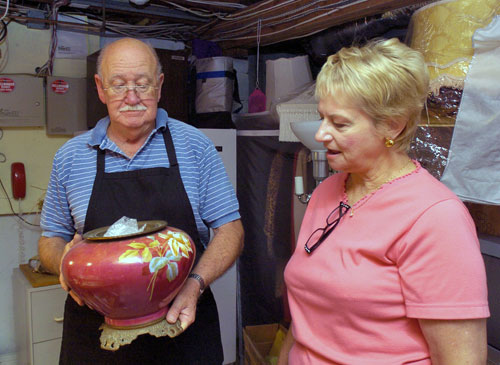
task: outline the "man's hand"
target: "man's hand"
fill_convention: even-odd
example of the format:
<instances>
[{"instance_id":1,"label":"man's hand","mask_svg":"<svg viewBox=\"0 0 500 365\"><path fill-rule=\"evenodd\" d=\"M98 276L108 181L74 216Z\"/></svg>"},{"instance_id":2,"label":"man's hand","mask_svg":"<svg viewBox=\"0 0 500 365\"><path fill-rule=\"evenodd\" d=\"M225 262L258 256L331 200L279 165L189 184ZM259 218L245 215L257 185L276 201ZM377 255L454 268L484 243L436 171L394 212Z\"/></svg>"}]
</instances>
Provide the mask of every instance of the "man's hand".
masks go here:
<instances>
[{"instance_id":1,"label":"man's hand","mask_svg":"<svg viewBox=\"0 0 500 365\"><path fill-rule=\"evenodd\" d=\"M243 238L244 234L242 225L240 220L236 220L225 224L219 227L214 229L214 236L192 272L199 274L204 280L206 286L209 286L212 282L223 274L234 263L241 252L243 247ZM188 278L180 291L172 302L166 317L167 322L174 324L179 318L183 331L195 321L197 303L200 293L200 283L196 280ZM161 302L159 307L166 307L169 303L165 302Z\"/></svg>"},{"instance_id":2,"label":"man's hand","mask_svg":"<svg viewBox=\"0 0 500 365\"><path fill-rule=\"evenodd\" d=\"M65 256L68 251L75 245L83 241L83 237L79 234L75 234L72 241L69 242L65 245L61 258L59 270L60 274L59 277L60 283L63 289L68 292L75 301L81 306L85 305L84 304L83 300L73 291L71 289L67 283L64 277L62 270L62 263Z\"/></svg>"},{"instance_id":3,"label":"man's hand","mask_svg":"<svg viewBox=\"0 0 500 365\"><path fill-rule=\"evenodd\" d=\"M197 301L199 296L199 285L197 281L189 279L185 281L185 282L182 288L173 301L167 313L166 319L170 324L174 324L179 318L182 329L184 330L188 327L195 321ZM169 303L161 302L159 307L165 307Z\"/></svg>"}]
</instances>

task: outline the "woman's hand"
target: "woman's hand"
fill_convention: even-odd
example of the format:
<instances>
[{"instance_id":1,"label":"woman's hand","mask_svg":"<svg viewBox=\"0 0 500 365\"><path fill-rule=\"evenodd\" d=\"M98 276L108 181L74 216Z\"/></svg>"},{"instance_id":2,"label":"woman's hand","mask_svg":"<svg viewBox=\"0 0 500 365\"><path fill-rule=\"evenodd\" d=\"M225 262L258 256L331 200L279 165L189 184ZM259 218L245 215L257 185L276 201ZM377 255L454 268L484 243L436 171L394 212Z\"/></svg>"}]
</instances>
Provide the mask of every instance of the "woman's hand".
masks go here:
<instances>
[{"instance_id":1,"label":"woman's hand","mask_svg":"<svg viewBox=\"0 0 500 365\"><path fill-rule=\"evenodd\" d=\"M454 320L441 320L419 319L419 323L425 338L428 344L433 365L477 365L486 364L487 358L486 319Z\"/></svg>"},{"instance_id":2,"label":"woman's hand","mask_svg":"<svg viewBox=\"0 0 500 365\"><path fill-rule=\"evenodd\" d=\"M64 290L68 292L75 301L81 306L85 305L83 301L74 291L73 292L67 283L62 271L62 263L65 256L68 251L75 245L83 241L83 237L79 234L75 234L72 241L68 242L65 246L61 258L59 270L60 273L59 278L61 286ZM88 307L93 309L90 306Z\"/></svg>"}]
</instances>

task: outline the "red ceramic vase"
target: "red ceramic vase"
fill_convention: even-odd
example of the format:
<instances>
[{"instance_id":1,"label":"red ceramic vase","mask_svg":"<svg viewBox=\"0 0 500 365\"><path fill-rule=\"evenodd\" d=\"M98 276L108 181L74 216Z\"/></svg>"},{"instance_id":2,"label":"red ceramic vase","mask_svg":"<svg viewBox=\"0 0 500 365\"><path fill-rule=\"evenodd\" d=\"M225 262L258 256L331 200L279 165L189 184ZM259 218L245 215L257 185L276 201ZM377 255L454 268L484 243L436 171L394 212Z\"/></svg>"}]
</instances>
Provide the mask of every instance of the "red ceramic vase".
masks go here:
<instances>
[{"instance_id":1,"label":"red ceramic vase","mask_svg":"<svg viewBox=\"0 0 500 365\"><path fill-rule=\"evenodd\" d=\"M172 227L167 227L159 231L131 238L94 241L87 239L71 248L64 257L62 265L62 272L70 288L88 305L103 315L107 324L119 328L136 327L145 326L165 317L169 307L160 308L159 303L164 299L169 302L175 297L186 279L193 265L196 253L195 244L187 233Z\"/></svg>"}]
</instances>

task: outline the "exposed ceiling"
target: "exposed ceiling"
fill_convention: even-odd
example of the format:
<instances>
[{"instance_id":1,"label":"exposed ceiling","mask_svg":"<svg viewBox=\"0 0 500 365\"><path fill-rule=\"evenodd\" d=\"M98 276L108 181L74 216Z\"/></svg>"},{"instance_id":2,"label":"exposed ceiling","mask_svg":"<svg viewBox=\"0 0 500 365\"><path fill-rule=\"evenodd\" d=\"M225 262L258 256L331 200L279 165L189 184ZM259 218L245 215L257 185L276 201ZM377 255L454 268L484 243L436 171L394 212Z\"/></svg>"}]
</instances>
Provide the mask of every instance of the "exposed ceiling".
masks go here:
<instances>
[{"instance_id":1,"label":"exposed ceiling","mask_svg":"<svg viewBox=\"0 0 500 365\"><path fill-rule=\"evenodd\" d=\"M58 28L67 28L87 31L100 34L110 32L128 36L161 38L188 42L197 38L217 42L226 52L256 47L257 43L263 46L307 36L335 26L361 19L378 16L386 12L411 6L419 6L430 1L416 0L225 0L212 1L190 0L151 0L142 5L135 4L143 0L77 0L46 0L42 1L0 0L0 11L8 12L5 19L22 23L35 28L58 24ZM60 14L72 17L85 16L85 23L69 20L61 21Z\"/></svg>"}]
</instances>

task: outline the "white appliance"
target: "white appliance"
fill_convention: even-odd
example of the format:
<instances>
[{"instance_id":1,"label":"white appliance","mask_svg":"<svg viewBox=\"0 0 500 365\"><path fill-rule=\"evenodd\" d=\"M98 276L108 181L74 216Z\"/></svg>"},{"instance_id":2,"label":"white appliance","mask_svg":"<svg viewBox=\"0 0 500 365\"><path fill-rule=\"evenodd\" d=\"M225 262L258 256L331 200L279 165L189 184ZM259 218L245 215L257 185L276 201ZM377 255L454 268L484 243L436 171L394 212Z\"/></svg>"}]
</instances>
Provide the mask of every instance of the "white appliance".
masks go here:
<instances>
[{"instance_id":1,"label":"white appliance","mask_svg":"<svg viewBox=\"0 0 500 365\"><path fill-rule=\"evenodd\" d=\"M215 297L220 321L222 342L224 353L224 364L236 363L237 313L237 304L236 300L237 286L237 274L236 265L233 265L224 275L211 284L211 288ZM201 131L211 139L219 153L231 182L236 192L236 129L201 129Z\"/></svg>"}]
</instances>

